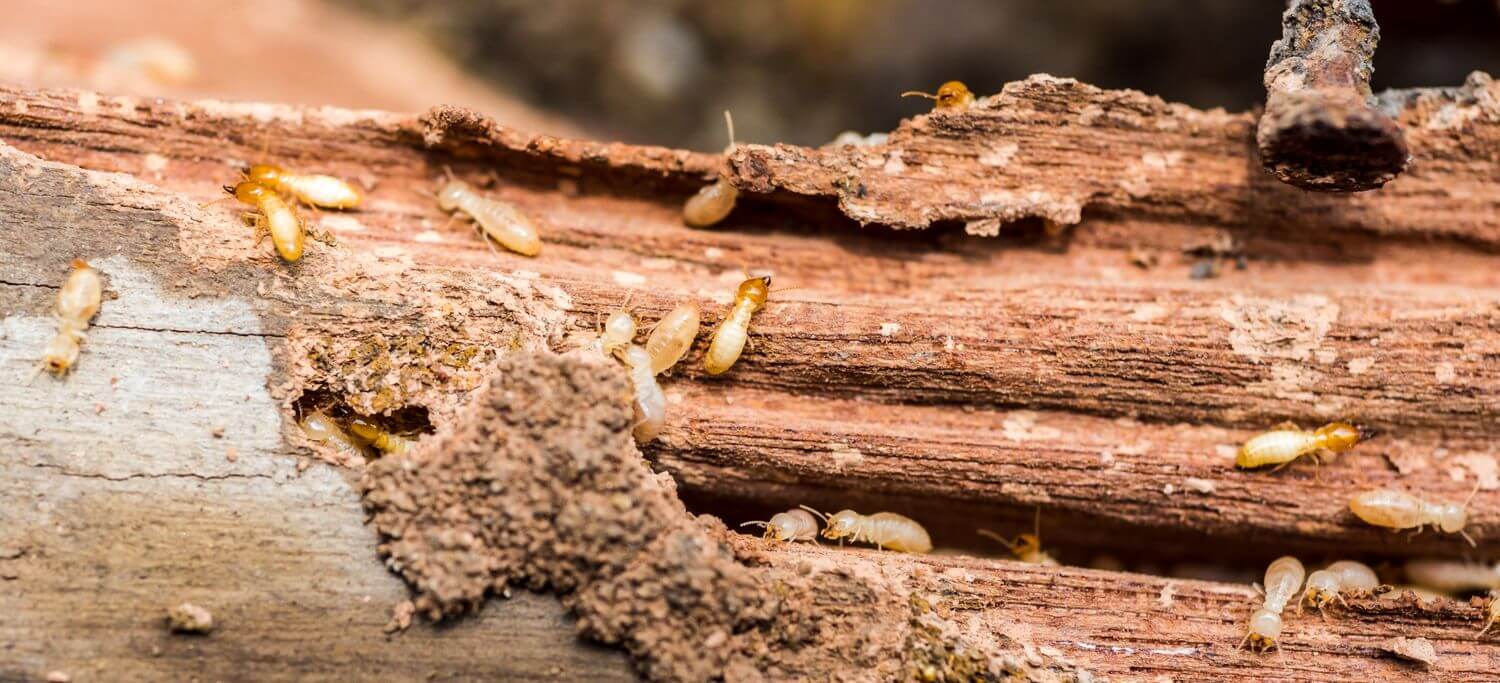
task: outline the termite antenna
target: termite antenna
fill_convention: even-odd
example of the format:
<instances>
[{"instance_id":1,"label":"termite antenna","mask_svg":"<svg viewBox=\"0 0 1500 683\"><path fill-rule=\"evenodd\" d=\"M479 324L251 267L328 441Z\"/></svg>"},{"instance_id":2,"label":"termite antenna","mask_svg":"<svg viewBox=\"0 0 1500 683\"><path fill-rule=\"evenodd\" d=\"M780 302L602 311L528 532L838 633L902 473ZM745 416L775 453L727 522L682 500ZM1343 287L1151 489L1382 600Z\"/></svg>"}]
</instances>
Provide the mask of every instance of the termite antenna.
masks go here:
<instances>
[{"instance_id":1,"label":"termite antenna","mask_svg":"<svg viewBox=\"0 0 1500 683\"><path fill-rule=\"evenodd\" d=\"M726 149L726 154L732 153L736 146L735 138L735 134L732 116L729 110L725 110L724 115L729 141L728 147Z\"/></svg>"},{"instance_id":2,"label":"termite antenna","mask_svg":"<svg viewBox=\"0 0 1500 683\"><path fill-rule=\"evenodd\" d=\"M748 521L740 524L739 526L742 527L752 525L758 525L762 527L767 527L770 523L766 521Z\"/></svg>"},{"instance_id":3,"label":"termite antenna","mask_svg":"<svg viewBox=\"0 0 1500 683\"><path fill-rule=\"evenodd\" d=\"M936 100L937 99L937 95L920 91L908 91L901 93L900 97L911 97L913 96Z\"/></svg>"},{"instance_id":4,"label":"termite antenna","mask_svg":"<svg viewBox=\"0 0 1500 683\"><path fill-rule=\"evenodd\" d=\"M1013 553L1015 552L1016 543L1020 541L1013 542L990 530L986 529L978 529L975 533L987 537L1000 543Z\"/></svg>"},{"instance_id":5,"label":"termite antenna","mask_svg":"<svg viewBox=\"0 0 1500 683\"><path fill-rule=\"evenodd\" d=\"M1459 534L1470 544L1471 548L1477 548L1477 544L1473 538L1464 530L1459 530Z\"/></svg>"},{"instance_id":6,"label":"termite antenna","mask_svg":"<svg viewBox=\"0 0 1500 683\"><path fill-rule=\"evenodd\" d=\"M456 178L450 168L446 163L443 166L444 174L451 183Z\"/></svg>"},{"instance_id":7,"label":"termite antenna","mask_svg":"<svg viewBox=\"0 0 1500 683\"><path fill-rule=\"evenodd\" d=\"M798 507L807 511L818 517L825 525L825 526L829 524L829 516L807 505L803 504L798 506Z\"/></svg>"},{"instance_id":8,"label":"termite antenna","mask_svg":"<svg viewBox=\"0 0 1500 683\"><path fill-rule=\"evenodd\" d=\"M1467 508L1470 503L1477 494L1480 489L1482 482L1476 478L1476 483L1470 494L1466 497L1461 507Z\"/></svg>"}]
</instances>

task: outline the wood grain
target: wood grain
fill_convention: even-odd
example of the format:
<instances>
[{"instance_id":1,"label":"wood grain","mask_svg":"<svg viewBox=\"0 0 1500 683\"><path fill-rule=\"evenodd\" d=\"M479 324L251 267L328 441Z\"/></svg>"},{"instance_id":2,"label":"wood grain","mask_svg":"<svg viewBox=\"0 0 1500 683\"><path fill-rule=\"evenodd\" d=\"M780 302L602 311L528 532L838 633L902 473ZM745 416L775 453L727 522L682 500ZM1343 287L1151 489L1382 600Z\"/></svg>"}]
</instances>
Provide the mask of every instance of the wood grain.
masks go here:
<instances>
[{"instance_id":1,"label":"wood grain","mask_svg":"<svg viewBox=\"0 0 1500 683\"><path fill-rule=\"evenodd\" d=\"M1497 146L1485 80L1461 92L1408 94L1409 116L1456 116L1454 127L1410 137L1421 164L1380 191L1344 198L1303 195L1250 172L1248 118L1147 102L1143 96L1033 79L997 96L1031 98L1030 106L987 107L968 118L924 117L953 153L943 170L904 154L905 174L865 168L875 224L938 227L921 233L865 227L832 181L842 161L875 151L742 147L726 167L749 193L721 229L696 231L679 224L679 204L718 167L712 155L526 135L447 108L416 118L372 112L107 97L87 92L0 90L0 285L6 394L0 398L0 456L10 491L38 503L2 511L27 547L18 581L0 582L1 608L28 615L0 635L22 658L20 675L84 667L102 633L134 634L135 647L99 654L128 679L199 670L231 678L240 651L265 661L257 676L541 675L553 664L587 678L624 671L620 657L575 645L559 613L520 599L541 626L501 654L474 644L527 619L492 605L483 619L432 632L421 627L388 641L377 632L402 590L379 566L343 475L320 464L295 477L295 456L312 455L294 429L296 402L315 393L376 413L419 408L435 426L446 425L491 358L519 346L563 350L588 343L598 314L619 308L627 292L646 323L690 296L716 321L744 268L774 272L780 291L752 327L754 346L725 379L702 377L697 350L664 382L672 399L666 436L646 454L680 480L686 499L729 520L792 502L911 505L931 517L939 547L977 552L974 518L996 519L1011 534L1042 504L1046 539L1073 561L1132 545L1186 560L1261 558L1294 549L1387 557L1463 550L1453 538L1427 534L1412 541L1359 526L1342 511L1342 497L1364 484L1391 484L1453 498L1486 481L1471 511L1485 553L1495 549L1500 277L1494 256ZM1435 678L1478 681L1498 654L1469 638L1477 608L1445 605L1437 615L1370 608L1278 660L1220 653L1240 636L1243 585L1189 584L1182 627L1141 642L1144 616L1085 611L1087 605L1153 601L1168 580L1081 570L1015 570L987 559L911 559L796 548L770 553L776 563L813 553L868 565L979 572L987 583L1019 571L1037 586L1013 594L1011 584L953 596L1036 633L1034 642L1128 680L1163 673L1320 680L1406 669L1373 656L1379 637L1428 633L1449 656ZM217 198L269 132L289 164L358 179L370 186L370 205L355 214L307 213L334 240L312 243L302 264L282 265ZM909 201L942 176L961 186L1082 188L1092 206L1069 236L1053 240L1023 220L995 238L963 235L941 221L996 219L961 200L934 214ZM1313 478L1306 465L1276 474L1234 472L1223 449L1283 418L1310 424L1349 415L1385 431ZM67 260L86 257L106 274L109 294L74 377L23 384L51 327L46 317ZM446 167L534 215L547 243L537 260L493 252L424 196ZM1206 122L1173 143L1203 145L1137 195L1120 187L1107 162L1090 176L1069 151L1049 167L1026 155L1105 140L1136 155L1163 148L1138 121ZM178 595L225 611L224 631L181 644L151 624ZM1249 267L1192 282L1183 245L1227 233L1241 239ZM956 164L989 139L985 120L1024 136L1011 171L970 175ZM1072 128L1046 116L1101 105L1138 123ZM61 591L89 580L121 609L84 609ZM1137 270L1126 257L1133 246L1163 254L1162 266ZM334 637L346 648L330 664L321 649L292 647ZM1202 648L1212 640L1214 655L1149 656L1148 649ZM150 657L155 642L190 650L191 660ZM439 354L474 354L475 364L433 369Z\"/></svg>"}]
</instances>

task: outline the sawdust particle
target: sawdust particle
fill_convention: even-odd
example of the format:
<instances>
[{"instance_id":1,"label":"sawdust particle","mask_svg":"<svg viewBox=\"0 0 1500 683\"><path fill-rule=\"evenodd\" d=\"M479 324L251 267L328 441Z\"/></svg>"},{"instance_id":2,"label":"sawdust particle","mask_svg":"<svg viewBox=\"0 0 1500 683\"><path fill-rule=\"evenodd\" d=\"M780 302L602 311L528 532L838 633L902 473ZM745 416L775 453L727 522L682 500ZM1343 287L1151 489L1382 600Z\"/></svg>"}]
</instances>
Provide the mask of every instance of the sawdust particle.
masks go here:
<instances>
[{"instance_id":1,"label":"sawdust particle","mask_svg":"<svg viewBox=\"0 0 1500 683\"><path fill-rule=\"evenodd\" d=\"M1193 477L1183 480L1184 489L1206 495L1210 495L1216 492L1216 483L1211 480Z\"/></svg>"},{"instance_id":2,"label":"sawdust particle","mask_svg":"<svg viewBox=\"0 0 1500 683\"><path fill-rule=\"evenodd\" d=\"M1424 638L1395 637L1381 642L1379 646L1381 650L1402 659L1419 663L1429 667L1435 664L1438 658L1434 647L1431 642Z\"/></svg>"},{"instance_id":3,"label":"sawdust particle","mask_svg":"<svg viewBox=\"0 0 1500 683\"><path fill-rule=\"evenodd\" d=\"M166 616L167 626L172 633L192 634L206 634L213 630L214 622L211 613L206 609L189 602L183 602L169 609Z\"/></svg>"},{"instance_id":4,"label":"sawdust particle","mask_svg":"<svg viewBox=\"0 0 1500 683\"><path fill-rule=\"evenodd\" d=\"M1436 381L1442 384L1448 384L1453 382L1456 378L1456 371L1452 363L1448 362L1441 362L1435 368L1434 373Z\"/></svg>"},{"instance_id":5,"label":"sawdust particle","mask_svg":"<svg viewBox=\"0 0 1500 683\"><path fill-rule=\"evenodd\" d=\"M1376 360L1372 357L1366 357L1351 358L1347 363L1347 367L1350 374L1355 376L1362 375L1373 367Z\"/></svg>"}]
</instances>

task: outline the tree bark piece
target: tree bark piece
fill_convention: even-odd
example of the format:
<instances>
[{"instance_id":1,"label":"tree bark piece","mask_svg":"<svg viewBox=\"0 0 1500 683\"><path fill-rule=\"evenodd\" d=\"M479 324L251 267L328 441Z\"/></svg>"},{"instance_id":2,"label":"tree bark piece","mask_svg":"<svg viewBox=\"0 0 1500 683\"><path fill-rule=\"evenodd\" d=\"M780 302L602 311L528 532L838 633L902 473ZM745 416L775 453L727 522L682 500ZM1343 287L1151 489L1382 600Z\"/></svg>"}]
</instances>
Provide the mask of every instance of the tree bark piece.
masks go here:
<instances>
[{"instance_id":1,"label":"tree bark piece","mask_svg":"<svg viewBox=\"0 0 1500 683\"><path fill-rule=\"evenodd\" d=\"M1379 39L1378 24L1367 0L1294 0L1283 16L1283 37L1272 45L1265 73L1267 103L1256 133L1263 166L1281 181L1304 189L1329 192L1351 192L1376 189L1398 176L1406 167L1410 154L1399 123L1376 106L1370 87L1375 49Z\"/></svg>"},{"instance_id":2,"label":"tree bark piece","mask_svg":"<svg viewBox=\"0 0 1500 683\"><path fill-rule=\"evenodd\" d=\"M1348 200L1365 216L1385 215L1409 234L1461 240L1405 239L1369 221L1331 237L1348 215L1310 209L1301 194L1268 179L1261 216L1300 207L1298 229L1236 223L1251 263L1212 282L1188 281L1189 262L1170 257L1187 242L1225 236L1230 213L1163 212L1149 194L1085 216L1065 246L1019 234L987 239L863 230L807 191L748 194L721 230L682 227L680 203L720 167L714 155L526 135L446 107L419 118L373 112L5 90L0 107L0 281L0 370L11 391L0 396L0 463L16 497L43 492L42 508L7 508L7 525L69 557L113 558L111 576L154 576L143 592L88 611L61 597L92 575L61 562L21 573L2 608L26 612L4 642L70 642L57 654L28 649L23 676L81 661L91 644L67 634L160 629L161 608L188 599L224 622L197 646L204 678L231 670L241 635L277 633L280 597L341 617L340 606L374 596L354 621L378 632L402 594L369 552L376 538L358 525L350 483L364 463L307 444L296 428L299 407L325 402L384 420L407 414L440 430L457 428L461 408L502 359L526 348L565 351L592 342L596 318L630 301L645 324L686 298L704 306L706 338L746 267L773 271L780 287L750 329L755 344L723 379L704 378L697 350L664 381L671 402L665 439L647 453L682 482L684 498L735 523L794 501L897 510L931 523L940 550L1001 554L972 535L976 525L1014 534L1043 503L1043 541L1074 563L1139 537L1138 553L1195 562L1224 558L1258 572L1259 557L1312 547L1364 549L1384 557L1453 549L1451 537L1382 535L1333 516L1359 477L1452 498L1482 480L1472 519L1493 546L1495 404L1497 256L1472 245L1495 217L1481 189L1493 185L1492 82L1476 77L1460 89L1394 95L1387 105L1434 123L1425 167L1457 195L1396 192L1418 174ZM1033 633L1041 671L1071 671L1040 648L1127 678L1132 667L1326 679L1355 675L1366 653L1340 644L1408 635L1437 643L1442 675L1461 681L1494 657L1489 645L1457 644L1478 609L1447 605L1440 614L1379 610L1330 637L1309 629L1309 658L1270 672L1267 658L1187 660L1137 649L1142 619L1098 613L1090 585L1117 602L1156 600L1173 580L1075 570L1016 569L1035 586L1016 593L1047 610L1010 602L1010 563L992 593L956 592L960 604L996 605L975 619L976 633L1017 632L981 658L1001 663ZM375 677L387 665L412 678L448 668L461 675L538 676L557 664L584 677L621 661L560 639L570 628L555 611L527 638L543 656L497 661L471 645L511 620L487 608L471 640L418 627L394 640L348 634L339 618L309 617L296 642L347 636L335 668ZM357 213L305 213L332 240L312 242L298 265L283 265L229 206L210 206L271 134L285 164L357 179L369 189L369 204ZM1283 418L1309 425L1364 412L1388 434L1322 469L1323 487L1300 464L1275 475L1234 473L1221 449ZM72 378L23 383L48 333L55 290L73 257L87 258L105 274L107 297ZM445 169L534 216L547 242L539 259L491 252L467 225L451 224L428 194ZM1142 153L1161 117L1143 112L1134 128L1074 130L1035 105L1032 119L1014 109L983 110L977 119L1009 115L1039 150L1123 135ZM1184 201L1207 202L1250 172L1248 120L1241 120L1238 150L1208 153L1223 166L1173 179ZM1242 586L1207 584L1209 633L1181 647L1238 642L1247 607ZM996 567L991 559L872 557L853 578ZM760 561L717 533L693 536L749 562L844 565L852 555L831 549L771 548ZM761 175L793 188L853 150L751 149L815 161ZM838 576L818 582L816 611L838 618L874 589ZM155 679L177 670L138 648L109 650L111 665ZM260 645L266 678L294 677L320 664ZM1436 233L1411 221L1428 208L1452 217L1456 232ZM955 155L949 168L956 189L988 183ZM1168 252L1154 270L1128 265L1131 246ZM1088 107L1074 96L1145 98L1069 85L1057 101ZM1035 159L1023 169L1061 191L1075 186ZM327 564L351 573L350 588L329 592ZM317 465L295 478L298 455L343 464L346 472ZM236 533L252 540L243 558L218 543ZM933 173L908 164L885 190ZM54 539L60 519L93 531ZM74 492L105 495L98 509L74 501ZM893 202L882 209L899 219L912 205ZM1097 576L1061 592L1046 585ZM149 551L112 542L140 537ZM1056 159L1086 171L1072 151ZM253 571L291 578L265 583Z\"/></svg>"}]
</instances>

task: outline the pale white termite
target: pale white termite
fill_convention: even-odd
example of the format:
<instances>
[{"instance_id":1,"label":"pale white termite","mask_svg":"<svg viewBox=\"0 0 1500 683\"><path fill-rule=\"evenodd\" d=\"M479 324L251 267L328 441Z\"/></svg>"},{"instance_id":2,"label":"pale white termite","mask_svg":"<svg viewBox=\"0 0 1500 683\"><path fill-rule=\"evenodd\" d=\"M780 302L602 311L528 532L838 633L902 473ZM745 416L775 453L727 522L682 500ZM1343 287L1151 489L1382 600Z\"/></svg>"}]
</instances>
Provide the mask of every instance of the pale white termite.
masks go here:
<instances>
[{"instance_id":1,"label":"pale white termite","mask_svg":"<svg viewBox=\"0 0 1500 683\"><path fill-rule=\"evenodd\" d=\"M1264 579L1264 604L1251 615L1246 636L1240 643L1241 648L1248 642L1253 650L1262 651L1279 647L1277 642L1282 630L1282 613L1289 602L1298 595L1305 577L1305 570L1301 562L1294 557L1284 556L1272 562L1267 568Z\"/></svg>"},{"instance_id":2,"label":"pale white termite","mask_svg":"<svg viewBox=\"0 0 1500 683\"><path fill-rule=\"evenodd\" d=\"M262 184L278 192L291 196L308 205L324 208L347 209L356 207L362 202L362 195L352 184L333 176L318 174L300 174L274 164L255 164L245 172L248 179Z\"/></svg>"},{"instance_id":3,"label":"pale white termite","mask_svg":"<svg viewBox=\"0 0 1500 683\"><path fill-rule=\"evenodd\" d=\"M41 367L59 376L66 374L76 363L91 320L98 313L102 300L102 282L98 272L81 259L74 259L71 264L72 268L60 289L54 313L58 328L56 334L46 346L41 361ZM31 375L33 379L40 371Z\"/></svg>"},{"instance_id":4,"label":"pale white termite","mask_svg":"<svg viewBox=\"0 0 1500 683\"><path fill-rule=\"evenodd\" d=\"M1445 592L1456 593L1500 588L1500 563L1490 564L1431 558L1408 560L1403 567L1408 580L1416 584Z\"/></svg>"},{"instance_id":5,"label":"pale white termite","mask_svg":"<svg viewBox=\"0 0 1500 683\"><path fill-rule=\"evenodd\" d=\"M1479 636L1483 636L1495 623L1500 622L1500 589L1493 589L1489 592L1486 604L1486 620L1483 626L1479 632Z\"/></svg>"},{"instance_id":6,"label":"pale white termite","mask_svg":"<svg viewBox=\"0 0 1500 683\"><path fill-rule=\"evenodd\" d=\"M626 307L629 301L628 294L625 304L607 318L596 344L597 348L606 356L613 357L622 349L633 342L637 332L637 323Z\"/></svg>"},{"instance_id":7,"label":"pale white termite","mask_svg":"<svg viewBox=\"0 0 1500 683\"><path fill-rule=\"evenodd\" d=\"M665 422L666 400L652 370L650 354L639 345L632 344L616 352L627 368L634 387L634 405L636 422L632 434L638 442L649 442L657 436Z\"/></svg>"},{"instance_id":8,"label":"pale white termite","mask_svg":"<svg viewBox=\"0 0 1500 683\"><path fill-rule=\"evenodd\" d=\"M738 287L731 310L715 331L705 356L705 370L712 375L721 374L729 370L740 357L748 337L749 326L754 313L764 307L770 292L771 276L746 278Z\"/></svg>"},{"instance_id":9,"label":"pale white termite","mask_svg":"<svg viewBox=\"0 0 1500 683\"><path fill-rule=\"evenodd\" d=\"M672 367L687 353L696 337L700 326L701 314L698 305L692 302L686 302L678 305L657 322L652 330L645 347L652 360L652 369L654 373L659 374Z\"/></svg>"},{"instance_id":10,"label":"pale white termite","mask_svg":"<svg viewBox=\"0 0 1500 683\"><path fill-rule=\"evenodd\" d=\"M404 455L415 444L415 440L409 437L393 433L362 418L353 418L348 425L349 431L357 438L368 443L383 454L394 455Z\"/></svg>"},{"instance_id":11,"label":"pale white termite","mask_svg":"<svg viewBox=\"0 0 1500 683\"><path fill-rule=\"evenodd\" d=\"M1368 566L1358 561L1335 561L1326 567L1315 571L1308 575L1302 600L1298 604L1299 611L1304 601L1321 611L1331 602L1335 600L1347 606L1344 600L1345 595L1360 596L1373 594L1380 584L1375 572Z\"/></svg>"},{"instance_id":12,"label":"pale white termite","mask_svg":"<svg viewBox=\"0 0 1500 683\"><path fill-rule=\"evenodd\" d=\"M473 218L482 233L508 249L525 256L536 256L540 251L542 246L537 229L531 220L516 207L506 202L481 195L465 182L450 178L442 186L436 196L440 209L449 212L460 211Z\"/></svg>"},{"instance_id":13,"label":"pale white termite","mask_svg":"<svg viewBox=\"0 0 1500 683\"><path fill-rule=\"evenodd\" d=\"M870 515L863 515L847 508L829 516L805 505L799 507L812 513L824 521L823 537L832 540L870 543L880 548L909 553L926 553L931 551L932 543L926 530L918 522L897 513L881 512Z\"/></svg>"},{"instance_id":14,"label":"pale white termite","mask_svg":"<svg viewBox=\"0 0 1500 683\"><path fill-rule=\"evenodd\" d=\"M978 533L997 541L1006 546L1018 560L1024 563L1046 566L1061 566L1059 562L1048 553L1041 549L1040 535L1040 507L1036 513L1034 525L1034 533L1029 534L1025 533L1020 534L1013 540L1009 540L989 530L981 529Z\"/></svg>"},{"instance_id":15,"label":"pale white termite","mask_svg":"<svg viewBox=\"0 0 1500 683\"><path fill-rule=\"evenodd\" d=\"M304 250L305 234L303 223L289 204L271 188L258 182L247 180L232 186L224 186L224 190L240 202L254 206L259 212L257 219L258 225L269 232L277 252L285 261L294 262L300 259Z\"/></svg>"},{"instance_id":16,"label":"pale white termite","mask_svg":"<svg viewBox=\"0 0 1500 683\"><path fill-rule=\"evenodd\" d=\"M774 515L767 521L752 521L744 522L740 526L758 525L764 528L763 538L786 542L807 541L815 542L819 529L818 520L805 509L792 509Z\"/></svg>"},{"instance_id":17,"label":"pale white termite","mask_svg":"<svg viewBox=\"0 0 1500 683\"><path fill-rule=\"evenodd\" d=\"M722 221L734 208L739 192L721 173L715 182L702 188L683 205L683 220L691 227L707 227ZM730 113L726 110L725 117L730 142L725 149L724 155L732 154L735 147L733 123Z\"/></svg>"},{"instance_id":18,"label":"pale white termite","mask_svg":"<svg viewBox=\"0 0 1500 683\"><path fill-rule=\"evenodd\" d=\"M1473 539L1464 531L1467 521L1466 507L1478 489L1478 485L1462 504L1444 501L1429 502L1407 493L1390 489L1379 489L1362 492L1352 498L1349 505L1352 512L1368 524L1399 530L1415 528L1419 531L1428 524L1443 532L1460 534L1472 546L1476 545Z\"/></svg>"},{"instance_id":19,"label":"pale white termite","mask_svg":"<svg viewBox=\"0 0 1500 683\"><path fill-rule=\"evenodd\" d=\"M299 423L304 435L312 442L328 445L347 459L356 459L361 462L365 454L363 447L341 427L337 421L320 411L313 411L305 415Z\"/></svg>"}]
</instances>

